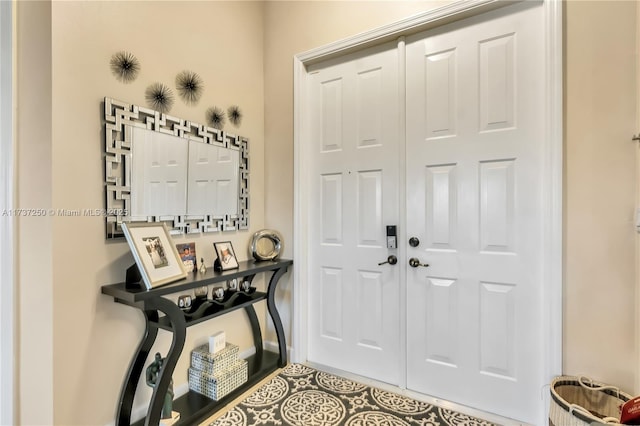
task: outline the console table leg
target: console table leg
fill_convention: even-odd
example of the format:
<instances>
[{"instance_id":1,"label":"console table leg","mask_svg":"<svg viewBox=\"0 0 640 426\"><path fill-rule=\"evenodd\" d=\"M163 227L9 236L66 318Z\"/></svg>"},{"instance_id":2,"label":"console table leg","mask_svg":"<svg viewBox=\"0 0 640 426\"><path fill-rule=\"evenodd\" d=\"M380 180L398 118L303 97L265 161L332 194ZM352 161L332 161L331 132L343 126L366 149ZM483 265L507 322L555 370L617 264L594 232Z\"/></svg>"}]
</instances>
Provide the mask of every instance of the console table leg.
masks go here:
<instances>
[{"instance_id":1,"label":"console table leg","mask_svg":"<svg viewBox=\"0 0 640 426\"><path fill-rule=\"evenodd\" d=\"M256 364L256 369L259 370L261 366L262 355L263 351L263 341L259 322L253 305L249 305L245 307L245 309L251 326L253 337L254 345L256 349L256 360L259 360Z\"/></svg>"},{"instance_id":2,"label":"console table leg","mask_svg":"<svg viewBox=\"0 0 640 426\"><path fill-rule=\"evenodd\" d=\"M123 387L122 386L116 417L117 421L116 426L129 426L131 423L131 414L133 402L136 390L141 373L150 351L156 339L159 330L154 326L150 326L150 321L157 322L158 316L156 311L144 311L145 321L145 333L131 361Z\"/></svg>"},{"instance_id":3,"label":"console table leg","mask_svg":"<svg viewBox=\"0 0 640 426\"><path fill-rule=\"evenodd\" d=\"M274 272L269 282L267 296L267 308L272 319L278 340L279 350L279 355L278 366L281 368L285 367L287 363L287 355L286 340L284 331L278 311L275 304L275 292L277 283L281 276L287 271L287 267L282 267Z\"/></svg>"},{"instance_id":4,"label":"console table leg","mask_svg":"<svg viewBox=\"0 0 640 426\"><path fill-rule=\"evenodd\" d=\"M145 423L146 426L154 426L158 425L161 418L161 414L165 396L172 381L172 376L176 365L185 343L186 337L186 322L182 311L172 302L166 299L160 297L151 301L147 302L147 309L155 309L164 313L170 321L173 332L173 339L168 353L164 360L161 370L154 387Z\"/></svg>"}]
</instances>

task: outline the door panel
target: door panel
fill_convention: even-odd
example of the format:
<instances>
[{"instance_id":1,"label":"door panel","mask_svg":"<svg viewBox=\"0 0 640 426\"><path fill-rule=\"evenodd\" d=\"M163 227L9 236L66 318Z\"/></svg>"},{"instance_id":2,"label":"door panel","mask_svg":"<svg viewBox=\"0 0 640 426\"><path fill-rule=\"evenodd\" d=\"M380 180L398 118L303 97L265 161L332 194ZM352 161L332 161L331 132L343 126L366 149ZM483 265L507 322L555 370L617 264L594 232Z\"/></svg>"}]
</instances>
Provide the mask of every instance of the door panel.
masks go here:
<instances>
[{"instance_id":1,"label":"door panel","mask_svg":"<svg viewBox=\"0 0 640 426\"><path fill-rule=\"evenodd\" d=\"M406 352L406 382L409 389L534 424L541 409L543 341L539 325L542 321L542 184L544 121L544 43L542 7L538 2L523 2L406 38L405 105L399 105L398 50L392 43L309 67L309 129L313 158L309 164L311 198L310 223L318 225L309 230L309 360L389 383L401 384L405 376L399 354ZM399 224L400 214L406 215L407 236L420 239L395 266L378 264L398 250L386 248L385 225ZM400 348L400 333L406 320L406 348ZM408 258L417 258L427 266L408 267ZM399 205L401 190L406 192L406 205ZM406 173L406 186L401 187L400 173ZM405 109L406 115L403 126L398 114Z\"/></svg>"},{"instance_id":2,"label":"door panel","mask_svg":"<svg viewBox=\"0 0 640 426\"><path fill-rule=\"evenodd\" d=\"M407 224L409 236L415 236L425 243L408 250L408 256L417 258L430 267L408 268L407 275L408 388L520 420L535 422L540 408L542 342L539 326L541 322L541 259L542 234L541 151L544 90L538 75L543 75L542 18L540 5L523 4L510 7L407 38Z\"/></svg>"},{"instance_id":3,"label":"door panel","mask_svg":"<svg viewBox=\"0 0 640 426\"><path fill-rule=\"evenodd\" d=\"M310 231L310 261L311 271L309 317L309 360L395 384L400 381L399 352L400 306L399 265L377 265L395 251L386 248L386 225L398 224L400 207L398 202L399 168L398 139L400 134L398 72L398 53L393 43L314 67L308 71L313 74L308 88L313 100L310 121L313 136L309 142L315 153L311 166L311 192L318 195L311 216L311 222L319 225Z\"/></svg>"}]
</instances>

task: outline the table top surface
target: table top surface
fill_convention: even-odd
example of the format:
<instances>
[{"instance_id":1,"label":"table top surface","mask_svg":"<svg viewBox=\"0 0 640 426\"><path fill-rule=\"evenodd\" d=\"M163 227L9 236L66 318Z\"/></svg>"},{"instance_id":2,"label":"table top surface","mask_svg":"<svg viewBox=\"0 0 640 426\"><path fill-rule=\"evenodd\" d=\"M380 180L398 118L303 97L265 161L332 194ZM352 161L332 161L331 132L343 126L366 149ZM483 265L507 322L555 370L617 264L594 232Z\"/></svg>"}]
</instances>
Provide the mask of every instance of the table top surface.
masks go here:
<instances>
[{"instance_id":1,"label":"table top surface","mask_svg":"<svg viewBox=\"0 0 640 426\"><path fill-rule=\"evenodd\" d=\"M149 289L145 288L144 283L141 283L141 288L127 288L126 282L104 285L102 287L102 293L127 302L133 303L149 299L179 292L203 286L256 274L262 272L275 271L292 265L293 261L289 259L278 259L271 261L257 261L253 260L239 261L239 268L223 271L215 271L213 267L209 267L204 274L199 272L190 272L187 277L174 282Z\"/></svg>"}]
</instances>

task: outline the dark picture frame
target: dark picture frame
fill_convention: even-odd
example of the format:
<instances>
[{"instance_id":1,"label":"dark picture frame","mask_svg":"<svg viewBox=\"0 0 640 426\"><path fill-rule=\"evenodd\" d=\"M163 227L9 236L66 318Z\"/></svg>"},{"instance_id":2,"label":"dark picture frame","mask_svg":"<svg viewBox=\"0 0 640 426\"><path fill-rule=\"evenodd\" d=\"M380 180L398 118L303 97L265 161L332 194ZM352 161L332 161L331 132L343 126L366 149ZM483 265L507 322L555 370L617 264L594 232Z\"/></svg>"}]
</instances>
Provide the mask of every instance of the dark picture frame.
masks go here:
<instances>
[{"instance_id":1,"label":"dark picture frame","mask_svg":"<svg viewBox=\"0 0 640 426\"><path fill-rule=\"evenodd\" d=\"M186 243L177 243L176 248L184 264L185 268L188 272L198 272L198 265L196 249L194 242L188 242Z\"/></svg>"},{"instance_id":2,"label":"dark picture frame","mask_svg":"<svg viewBox=\"0 0 640 426\"><path fill-rule=\"evenodd\" d=\"M217 242L213 243L214 247L217 257L216 265L216 269L222 271L240 268L231 242L229 241L225 241L223 242Z\"/></svg>"}]
</instances>

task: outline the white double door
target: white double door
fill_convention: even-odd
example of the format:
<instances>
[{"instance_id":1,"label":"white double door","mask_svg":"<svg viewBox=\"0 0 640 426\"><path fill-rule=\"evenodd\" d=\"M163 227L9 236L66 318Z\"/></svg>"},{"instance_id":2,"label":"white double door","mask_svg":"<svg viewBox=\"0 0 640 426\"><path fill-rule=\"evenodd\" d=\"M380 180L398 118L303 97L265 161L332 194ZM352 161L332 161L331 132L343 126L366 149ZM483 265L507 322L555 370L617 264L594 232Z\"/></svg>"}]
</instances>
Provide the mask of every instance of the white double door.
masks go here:
<instances>
[{"instance_id":1,"label":"white double door","mask_svg":"<svg viewBox=\"0 0 640 426\"><path fill-rule=\"evenodd\" d=\"M309 234L309 360L491 412L529 422L540 417L544 347L542 336L542 190L544 107L542 28L541 6L519 5L478 16L309 68L309 121L313 154L309 169L312 206ZM388 248L386 226L397 225L397 248ZM383 263L390 255L397 256L397 264Z\"/></svg>"}]
</instances>

